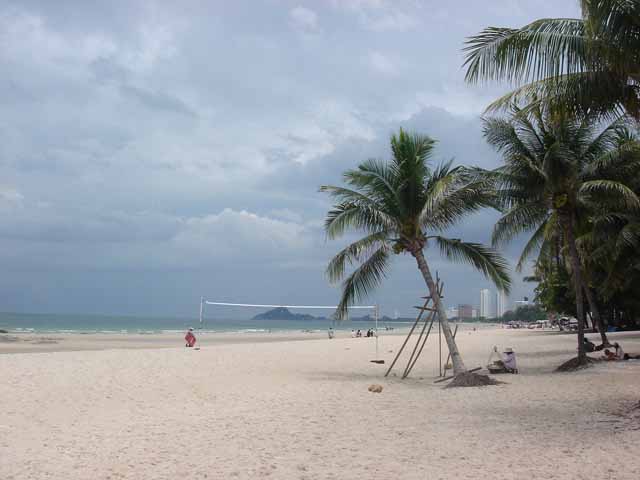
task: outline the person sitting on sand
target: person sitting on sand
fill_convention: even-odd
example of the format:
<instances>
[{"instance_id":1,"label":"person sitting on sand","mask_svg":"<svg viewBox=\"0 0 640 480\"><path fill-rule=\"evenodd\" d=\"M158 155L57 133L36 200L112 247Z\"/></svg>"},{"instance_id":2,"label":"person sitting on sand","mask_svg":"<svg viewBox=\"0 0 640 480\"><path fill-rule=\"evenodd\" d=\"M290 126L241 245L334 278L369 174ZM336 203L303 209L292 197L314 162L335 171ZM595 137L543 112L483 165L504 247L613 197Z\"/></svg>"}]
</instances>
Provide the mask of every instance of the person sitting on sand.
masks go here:
<instances>
[{"instance_id":1,"label":"person sitting on sand","mask_svg":"<svg viewBox=\"0 0 640 480\"><path fill-rule=\"evenodd\" d=\"M605 349L604 352L604 356L600 359L607 361L614 361L618 360L615 353L608 349Z\"/></svg>"},{"instance_id":2,"label":"person sitting on sand","mask_svg":"<svg viewBox=\"0 0 640 480\"><path fill-rule=\"evenodd\" d=\"M511 373L517 372L516 358L515 353L511 347L506 347L503 353L503 357L502 361L506 370Z\"/></svg>"},{"instance_id":3,"label":"person sitting on sand","mask_svg":"<svg viewBox=\"0 0 640 480\"><path fill-rule=\"evenodd\" d=\"M362 333L360 329L358 329L356 335L357 338L362 337Z\"/></svg>"},{"instance_id":4,"label":"person sitting on sand","mask_svg":"<svg viewBox=\"0 0 640 480\"><path fill-rule=\"evenodd\" d=\"M625 360L625 354L622 348L617 341L613 346L615 347L615 355L617 360Z\"/></svg>"},{"instance_id":5,"label":"person sitting on sand","mask_svg":"<svg viewBox=\"0 0 640 480\"><path fill-rule=\"evenodd\" d=\"M487 367L491 373L499 374L502 373L518 373L515 353L511 347L506 347L501 358L499 356L497 346L494 346L489 360L489 364ZM491 363L492 359L496 358L497 356L498 358Z\"/></svg>"},{"instance_id":6,"label":"person sitting on sand","mask_svg":"<svg viewBox=\"0 0 640 480\"><path fill-rule=\"evenodd\" d=\"M186 347L194 347L195 343L196 343L196 338L193 332L193 328L189 328L186 335L185 334Z\"/></svg>"}]
</instances>

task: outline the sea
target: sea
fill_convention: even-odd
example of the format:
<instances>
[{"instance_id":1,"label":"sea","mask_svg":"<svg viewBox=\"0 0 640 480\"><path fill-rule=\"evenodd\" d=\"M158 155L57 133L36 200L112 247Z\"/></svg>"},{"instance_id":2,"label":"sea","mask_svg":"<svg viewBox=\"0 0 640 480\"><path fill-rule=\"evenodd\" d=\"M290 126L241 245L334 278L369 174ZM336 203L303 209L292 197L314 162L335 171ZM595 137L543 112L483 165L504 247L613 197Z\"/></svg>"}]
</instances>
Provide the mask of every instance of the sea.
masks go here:
<instances>
[{"instance_id":1,"label":"sea","mask_svg":"<svg viewBox=\"0 0 640 480\"><path fill-rule=\"evenodd\" d=\"M0 313L0 329L13 333L80 333L84 334L111 333L145 334L182 332L190 327L205 332L236 332L243 333L309 331L325 331L330 327L336 330L367 330L376 326L372 320L347 320L339 322L327 319L301 320L263 320L219 318L206 318L201 326L198 319L185 317L108 316L108 315ZM386 325L380 322L379 329L402 328L408 324L404 322L393 322Z\"/></svg>"}]
</instances>

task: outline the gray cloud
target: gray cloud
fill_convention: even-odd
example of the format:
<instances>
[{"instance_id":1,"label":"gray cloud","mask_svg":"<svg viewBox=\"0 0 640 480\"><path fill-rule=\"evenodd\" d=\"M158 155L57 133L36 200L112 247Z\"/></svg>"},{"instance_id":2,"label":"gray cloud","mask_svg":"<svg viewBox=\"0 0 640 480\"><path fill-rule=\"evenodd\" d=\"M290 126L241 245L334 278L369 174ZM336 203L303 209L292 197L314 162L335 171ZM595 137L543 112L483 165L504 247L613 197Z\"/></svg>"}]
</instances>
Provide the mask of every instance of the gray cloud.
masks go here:
<instances>
[{"instance_id":1,"label":"gray cloud","mask_svg":"<svg viewBox=\"0 0 640 480\"><path fill-rule=\"evenodd\" d=\"M573 1L561 6L549 0L521 1L501 0L484 5L470 1L460 8L411 1L361 0L327 2L266 0L262 2L185 2L117 1L98 4L28 0L0 5L0 257L7 273L0 282L0 301L4 310L95 311L106 313L189 313L201 294L236 299L334 303L337 293L324 276L324 265L342 242L326 242L321 227L329 200L317 192L319 184L341 182L341 172L368 157L388 158L388 136L401 126L431 135L439 140L436 159L494 167L499 159L483 142L478 114L502 89L463 84L460 51L464 37L488 25L518 25L539 17L578 15ZM398 257L388 284L374 296L388 312L403 311L425 290L410 258ZM448 303L475 302L486 281L463 266L448 265L430 251L433 264L449 282ZM451 233L478 241L487 241L495 214L484 211ZM518 284L514 296L530 291L530 286ZM517 255L516 245L505 252L511 259Z\"/></svg>"}]
</instances>

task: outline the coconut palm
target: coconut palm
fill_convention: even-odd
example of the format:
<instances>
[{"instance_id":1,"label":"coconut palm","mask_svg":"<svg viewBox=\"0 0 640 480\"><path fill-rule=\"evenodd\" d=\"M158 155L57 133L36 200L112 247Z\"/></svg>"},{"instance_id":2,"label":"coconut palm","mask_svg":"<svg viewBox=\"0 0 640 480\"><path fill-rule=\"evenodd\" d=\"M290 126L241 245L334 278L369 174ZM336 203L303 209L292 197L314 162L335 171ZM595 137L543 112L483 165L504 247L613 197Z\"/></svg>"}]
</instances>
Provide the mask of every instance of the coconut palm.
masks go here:
<instances>
[{"instance_id":1,"label":"coconut palm","mask_svg":"<svg viewBox=\"0 0 640 480\"><path fill-rule=\"evenodd\" d=\"M578 238L579 247L585 251L598 286L598 294L607 305L615 298L616 310L631 314L638 311L637 301L640 281L640 208L622 208L612 209L602 205L592 216L589 229ZM640 162L627 162L628 167L616 173L640 196ZM630 152L630 155L640 156L640 145L636 143L636 152Z\"/></svg>"},{"instance_id":2,"label":"coconut palm","mask_svg":"<svg viewBox=\"0 0 640 480\"><path fill-rule=\"evenodd\" d=\"M490 182L478 170L453 166L451 161L431 168L430 162L435 142L429 137L401 131L391 137L392 161L366 160L355 169L344 172L344 179L348 187L322 186L321 191L327 192L337 202L327 215L325 225L328 238L333 239L340 237L348 230L363 232L365 236L347 246L330 261L327 270L330 281L336 282L344 278L348 267L359 264L344 280L341 298L337 314L343 318L349 305L366 295L385 278L393 254L407 253L414 257L427 286L438 314L451 356L455 376L467 371L458 350L424 253L425 248L435 244L446 258L469 263L494 282L500 289L508 291L510 284L506 261L492 249L483 245L444 237L442 233L470 213L491 205L493 200Z\"/></svg>"},{"instance_id":3,"label":"coconut palm","mask_svg":"<svg viewBox=\"0 0 640 480\"><path fill-rule=\"evenodd\" d=\"M579 363L584 363L586 355L583 347L584 329L583 291L586 291L591 311L603 332L602 324L594 298L584 279L581 261L576 244L576 234L588 219L588 214L605 205L612 209L616 206L635 207L640 204L637 195L624 182L624 172L637 168L637 143L622 119L600 129L590 116L578 121L564 113L543 111L539 105L526 112L513 105L511 118L490 118L484 120L484 136L503 156L505 164L494 173L498 181L498 195L504 213L495 226L492 239L493 246L501 245L526 232L534 232L524 247L518 267L531 255L549 246L551 240L560 236L568 256L576 297L576 308L579 325Z\"/></svg>"},{"instance_id":4,"label":"coconut palm","mask_svg":"<svg viewBox=\"0 0 640 480\"><path fill-rule=\"evenodd\" d=\"M507 107L515 101L527 104L533 102L544 103L548 106L569 108L575 113L618 115L624 112L640 120L640 7L640 2L633 0L581 0L582 19L550 18L537 20L520 28L504 28L490 27L466 40L466 81L473 83L485 80L504 80L521 85L517 89L494 102L488 109Z\"/></svg>"}]
</instances>

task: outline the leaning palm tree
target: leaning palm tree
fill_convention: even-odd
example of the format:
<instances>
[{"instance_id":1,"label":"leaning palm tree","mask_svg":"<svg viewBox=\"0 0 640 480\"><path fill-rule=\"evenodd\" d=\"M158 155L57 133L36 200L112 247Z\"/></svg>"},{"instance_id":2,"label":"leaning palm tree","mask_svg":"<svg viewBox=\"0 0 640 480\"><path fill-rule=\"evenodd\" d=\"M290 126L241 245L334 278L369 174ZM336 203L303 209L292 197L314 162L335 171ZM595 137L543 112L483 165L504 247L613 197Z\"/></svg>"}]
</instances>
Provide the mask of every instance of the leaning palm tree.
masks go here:
<instances>
[{"instance_id":1,"label":"leaning palm tree","mask_svg":"<svg viewBox=\"0 0 640 480\"><path fill-rule=\"evenodd\" d=\"M619 114L624 112L640 120L640 6L640 2L633 0L581 0L582 18L549 18L537 20L520 28L504 28L490 27L466 40L466 81L473 83L485 80L504 80L520 85L517 89L494 102L488 109L507 107L515 101L525 104L533 102L543 103L548 106L570 108L574 113Z\"/></svg>"},{"instance_id":2,"label":"leaning palm tree","mask_svg":"<svg viewBox=\"0 0 640 480\"><path fill-rule=\"evenodd\" d=\"M399 133L391 137L392 160L388 162L369 160L344 173L344 178L349 187L322 186L320 190L330 194L337 202L327 215L325 226L328 237L332 239L342 236L348 229L362 232L366 235L340 251L329 263L327 270L330 281L336 282L344 278L348 267L360 263L344 280L342 294L337 314L343 318L350 304L364 296L381 283L387 272L392 254L408 253L415 258L437 311L451 356L455 376L465 373L466 369L450 329L446 314L424 254L424 249L433 244L437 245L444 256L452 260L470 263L503 290L508 292L510 285L506 261L489 247L442 236L442 232L460 221L465 215L491 205L493 200L490 182L478 170L452 166L451 161L433 168L429 165L435 142L429 137L407 133L401 129Z\"/></svg>"},{"instance_id":3,"label":"leaning palm tree","mask_svg":"<svg viewBox=\"0 0 640 480\"><path fill-rule=\"evenodd\" d=\"M503 154L505 165L494 172L498 182L498 197L504 213L495 226L492 241L494 246L503 244L526 232L534 232L524 247L518 267L531 255L549 246L551 239L561 237L569 259L576 297L576 308L579 325L578 337L579 347L578 364L585 364L583 291L586 292L591 311L604 334L594 296L584 280L583 267L576 244L577 228L586 222L590 213L604 206L636 207L640 201L621 175L638 164L637 143L622 119L600 129L590 116L578 121L565 113L544 111L538 105L526 112L513 105L511 118L490 118L484 120L484 134L487 141ZM602 342L607 343L605 335Z\"/></svg>"}]
</instances>

